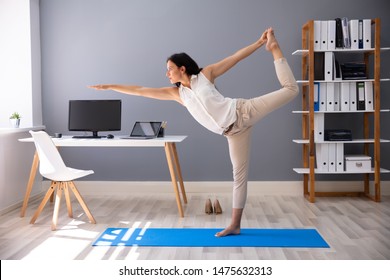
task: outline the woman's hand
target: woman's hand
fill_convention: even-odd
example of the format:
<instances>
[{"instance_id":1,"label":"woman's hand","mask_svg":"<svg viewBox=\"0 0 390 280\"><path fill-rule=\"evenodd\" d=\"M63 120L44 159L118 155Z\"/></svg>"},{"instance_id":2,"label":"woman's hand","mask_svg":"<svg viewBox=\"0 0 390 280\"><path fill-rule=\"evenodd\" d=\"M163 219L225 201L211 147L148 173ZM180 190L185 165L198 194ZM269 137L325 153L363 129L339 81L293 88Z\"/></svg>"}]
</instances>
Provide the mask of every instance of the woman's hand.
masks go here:
<instances>
[{"instance_id":1,"label":"woman's hand","mask_svg":"<svg viewBox=\"0 0 390 280\"><path fill-rule=\"evenodd\" d=\"M98 85L92 85L87 87L93 89L98 90L106 90L110 89L110 85L102 84Z\"/></svg>"},{"instance_id":2,"label":"woman's hand","mask_svg":"<svg viewBox=\"0 0 390 280\"><path fill-rule=\"evenodd\" d=\"M272 28L267 28L262 34L258 41L258 43L260 43L262 45L267 42L268 38L267 39L267 34L269 30L272 30Z\"/></svg>"}]
</instances>

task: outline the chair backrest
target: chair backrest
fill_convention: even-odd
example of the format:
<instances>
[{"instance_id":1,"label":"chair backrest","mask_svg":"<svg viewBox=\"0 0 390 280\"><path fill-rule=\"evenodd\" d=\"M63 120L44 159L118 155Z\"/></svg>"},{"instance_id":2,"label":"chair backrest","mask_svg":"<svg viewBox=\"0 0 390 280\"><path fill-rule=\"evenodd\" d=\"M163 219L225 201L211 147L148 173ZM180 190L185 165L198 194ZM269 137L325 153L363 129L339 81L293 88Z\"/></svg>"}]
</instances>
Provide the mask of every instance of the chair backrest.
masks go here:
<instances>
[{"instance_id":1,"label":"chair backrest","mask_svg":"<svg viewBox=\"0 0 390 280\"><path fill-rule=\"evenodd\" d=\"M62 173L67 168L57 148L51 138L46 132L42 131L29 131L33 138L35 145L39 158L40 163L39 168L41 175L47 178L52 179L58 174Z\"/></svg>"}]
</instances>

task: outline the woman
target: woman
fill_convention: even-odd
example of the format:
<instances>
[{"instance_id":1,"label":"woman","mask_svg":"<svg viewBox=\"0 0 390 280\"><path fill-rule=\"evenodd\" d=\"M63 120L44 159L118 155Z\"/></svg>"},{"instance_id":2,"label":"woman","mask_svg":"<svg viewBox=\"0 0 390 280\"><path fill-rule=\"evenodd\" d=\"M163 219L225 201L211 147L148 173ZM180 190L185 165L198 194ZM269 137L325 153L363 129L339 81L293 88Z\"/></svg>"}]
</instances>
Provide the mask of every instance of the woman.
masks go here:
<instances>
[{"instance_id":1,"label":"woman","mask_svg":"<svg viewBox=\"0 0 390 280\"><path fill-rule=\"evenodd\" d=\"M184 53L175 54L168 58L166 75L172 84L177 87L151 88L133 85L113 85L107 84L90 86L90 88L101 90L112 90L126 94L142 96L162 100L173 100L185 106L193 117L201 124L212 132L223 135L227 138L230 156L233 168L233 202L232 219L231 224L215 236L220 237L233 234L240 234L241 219L247 196L247 183L249 164L250 142L252 126L267 114L292 100L298 93L298 87L289 65L283 55L275 36L272 28L268 28L256 42L241 49L232 55L214 64L209 65L201 69L191 57ZM252 54L266 43L266 50L272 53L277 76L281 84L282 88L276 91L249 100L226 98L222 96L214 86L214 81L242 60Z\"/></svg>"}]
</instances>

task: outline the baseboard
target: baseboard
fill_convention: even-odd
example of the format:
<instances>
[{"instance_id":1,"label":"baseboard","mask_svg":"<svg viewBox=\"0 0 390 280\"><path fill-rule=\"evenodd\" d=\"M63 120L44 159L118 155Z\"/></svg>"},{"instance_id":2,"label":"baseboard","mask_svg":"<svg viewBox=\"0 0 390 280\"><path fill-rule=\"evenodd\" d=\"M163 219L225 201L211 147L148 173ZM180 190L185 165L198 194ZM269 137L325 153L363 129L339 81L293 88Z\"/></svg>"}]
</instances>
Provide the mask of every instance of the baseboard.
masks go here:
<instances>
[{"instance_id":1,"label":"baseboard","mask_svg":"<svg viewBox=\"0 0 390 280\"><path fill-rule=\"evenodd\" d=\"M167 181L159 182L152 181L148 182L120 181L75 181L77 186L82 195L126 195L136 193L173 193L172 183ZM248 184L248 194L275 195L279 195L302 196L302 181L250 181ZM214 181L210 182L184 182L187 194L196 193L214 194L223 193L231 193L232 189L232 182L228 181ZM316 183L316 190L322 192L336 192L338 191L349 192L347 191L356 192L363 190L363 185L361 181L321 181ZM50 186L50 181L42 181L42 192L30 197L30 202L36 199L41 199L44 194ZM386 196L390 195L390 181L381 181L381 195ZM4 214L21 207L23 200L4 209L0 209L0 215ZM372 194L373 192L373 186L370 186Z\"/></svg>"},{"instance_id":2,"label":"baseboard","mask_svg":"<svg viewBox=\"0 0 390 280\"><path fill-rule=\"evenodd\" d=\"M135 193L173 193L172 183L168 181L157 182L153 181L147 182L121 181L77 181L76 183L78 188L83 195L119 195ZM248 184L248 193L262 194L267 195L294 195L299 196L303 194L302 185L302 181L250 181ZM185 188L187 193L230 193L232 190L232 182L228 181L213 181L209 182L185 182ZM330 192L345 191L357 192L363 190L363 183L360 181L321 181L316 183L316 190L322 192ZM390 195L390 181L383 181L381 184L381 195ZM49 188L50 182L44 180L43 185L44 189Z\"/></svg>"},{"instance_id":3,"label":"baseboard","mask_svg":"<svg viewBox=\"0 0 390 280\"><path fill-rule=\"evenodd\" d=\"M17 209L19 209L20 210L23 204L23 201L19 201L19 202L13 204L9 206L2 209L0 209L0 216L4 214L8 213ZM44 195L44 191L43 191L41 192L40 192L31 196L29 199L29 203L34 201L38 199L42 199L43 195ZM49 184L46 186L49 187ZM47 190L46 188L45 191Z\"/></svg>"}]
</instances>

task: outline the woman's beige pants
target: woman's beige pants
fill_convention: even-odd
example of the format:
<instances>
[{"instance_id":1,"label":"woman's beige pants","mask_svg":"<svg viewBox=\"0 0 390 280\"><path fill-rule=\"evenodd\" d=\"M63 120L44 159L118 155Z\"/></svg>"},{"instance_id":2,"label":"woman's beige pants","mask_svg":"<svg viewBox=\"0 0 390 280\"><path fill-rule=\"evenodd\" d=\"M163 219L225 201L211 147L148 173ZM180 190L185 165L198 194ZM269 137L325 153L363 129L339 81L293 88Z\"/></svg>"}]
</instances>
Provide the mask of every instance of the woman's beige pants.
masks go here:
<instances>
[{"instance_id":1,"label":"woman's beige pants","mask_svg":"<svg viewBox=\"0 0 390 280\"><path fill-rule=\"evenodd\" d=\"M284 105L296 97L299 91L295 78L285 58L274 61L276 73L282 88L276 91L251 99L238 99L236 110L237 118L231 130L224 135L228 138L229 151L233 169L233 208L243 209L245 205L247 196L247 184L248 176L252 126L266 115L278 108Z\"/></svg>"}]
</instances>

